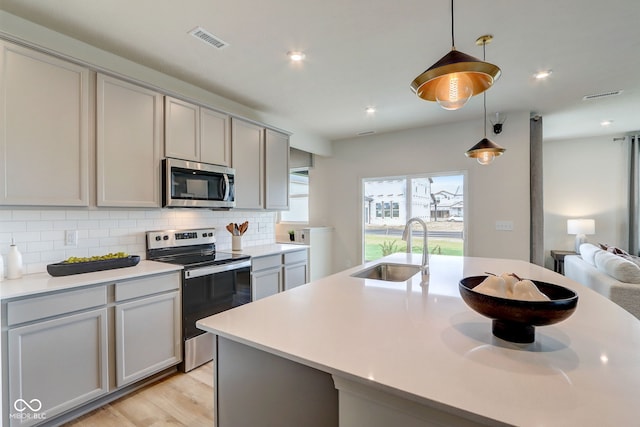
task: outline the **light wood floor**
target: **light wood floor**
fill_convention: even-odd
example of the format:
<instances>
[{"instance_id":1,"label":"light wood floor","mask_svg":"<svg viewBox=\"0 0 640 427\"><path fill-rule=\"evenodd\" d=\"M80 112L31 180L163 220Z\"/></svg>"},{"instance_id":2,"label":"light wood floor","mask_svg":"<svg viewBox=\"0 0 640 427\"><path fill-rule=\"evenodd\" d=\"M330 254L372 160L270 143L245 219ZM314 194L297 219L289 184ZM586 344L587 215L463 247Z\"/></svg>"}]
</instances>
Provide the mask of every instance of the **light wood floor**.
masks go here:
<instances>
[{"instance_id":1,"label":"light wood floor","mask_svg":"<svg viewBox=\"0 0 640 427\"><path fill-rule=\"evenodd\" d=\"M140 427L181 426L196 427L213 426L213 369L212 362L186 373L177 373L156 382L108 404L64 425L66 427Z\"/></svg>"}]
</instances>

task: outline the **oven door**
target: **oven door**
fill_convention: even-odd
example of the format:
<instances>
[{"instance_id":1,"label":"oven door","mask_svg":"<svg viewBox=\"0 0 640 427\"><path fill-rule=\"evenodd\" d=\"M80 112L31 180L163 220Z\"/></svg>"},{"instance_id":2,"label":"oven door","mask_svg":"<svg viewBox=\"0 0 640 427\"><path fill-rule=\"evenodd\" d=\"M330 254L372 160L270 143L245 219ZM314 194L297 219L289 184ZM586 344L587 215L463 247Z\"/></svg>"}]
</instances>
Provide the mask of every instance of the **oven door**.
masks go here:
<instances>
[{"instance_id":1,"label":"oven door","mask_svg":"<svg viewBox=\"0 0 640 427\"><path fill-rule=\"evenodd\" d=\"M250 261L230 264L202 269L185 271L182 290L183 335L184 347L183 361L179 367L183 372L187 372L211 360L213 356L213 335L201 330L196 327L196 322L201 319L210 316L251 301Z\"/></svg>"},{"instance_id":2,"label":"oven door","mask_svg":"<svg viewBox=\"0 0 640 427\"><path fill-rule=\"evenodd\" d=\"M205 332L195 327L196 321L212 315L246 303L251 301L251 284L246 278L249 274L250 262L225 265L217 273L200 275L191 271L186 271L182 294L183 312L183 339L189 339Z\"/></svg>"}]
</instances>

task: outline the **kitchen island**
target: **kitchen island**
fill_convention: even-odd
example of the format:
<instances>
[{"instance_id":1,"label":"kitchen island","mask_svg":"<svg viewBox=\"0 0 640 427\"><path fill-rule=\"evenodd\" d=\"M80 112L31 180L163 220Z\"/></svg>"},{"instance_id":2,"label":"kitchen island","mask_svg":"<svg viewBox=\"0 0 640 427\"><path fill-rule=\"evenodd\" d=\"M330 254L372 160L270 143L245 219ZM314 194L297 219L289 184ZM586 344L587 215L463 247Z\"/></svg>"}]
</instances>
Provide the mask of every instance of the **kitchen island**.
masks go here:
<instances>
[{"instance_id":1,"label":"kitchen island","mask_svg":"<svg viewBox=\"0 0 640 427\"><path fill-rule=\"evenodd\" d=\"M219 427L254 425L426 426L430 425L617 426L638 425L640 409L635 395L640 388L640 321L605 298L557 273L522 261L480 258L431 256L429 285L421 284L420 274L400 283L350 277L365 266L359 266L291 290L199 321L197 326L217 335L214 362L216 421ZM488 273L514 272L522 277L558 284L573 289L580 297L574 315L559 324L536 328L536 341L531 344L513 344L492 336L490 320L471 310L459 297L458 284L460 278ZM419 265L419 255L393 254L384 261Z\"/></svg>"}]
</instances>

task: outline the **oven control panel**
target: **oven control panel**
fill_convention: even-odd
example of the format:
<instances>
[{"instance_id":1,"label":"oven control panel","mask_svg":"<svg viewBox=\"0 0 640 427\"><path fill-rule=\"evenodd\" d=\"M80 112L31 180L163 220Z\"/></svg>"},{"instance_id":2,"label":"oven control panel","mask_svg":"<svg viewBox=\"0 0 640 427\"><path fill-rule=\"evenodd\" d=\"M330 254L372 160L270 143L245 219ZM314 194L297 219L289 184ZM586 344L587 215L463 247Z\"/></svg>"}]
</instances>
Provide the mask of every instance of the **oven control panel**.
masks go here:
<instances>
[{"instance_id":1,"label":"oven control panel","mask_svg":"<svg viewBox=\"0 0 640 427\"><path fill-rule=\"evenodd\" d=\"M208 228L204 229L174 230L152 231L147 232L147 248L150 249L171 248L183 246L211 244L216 242L215 235L215 228Z\"/></svg>"}]
</instances>

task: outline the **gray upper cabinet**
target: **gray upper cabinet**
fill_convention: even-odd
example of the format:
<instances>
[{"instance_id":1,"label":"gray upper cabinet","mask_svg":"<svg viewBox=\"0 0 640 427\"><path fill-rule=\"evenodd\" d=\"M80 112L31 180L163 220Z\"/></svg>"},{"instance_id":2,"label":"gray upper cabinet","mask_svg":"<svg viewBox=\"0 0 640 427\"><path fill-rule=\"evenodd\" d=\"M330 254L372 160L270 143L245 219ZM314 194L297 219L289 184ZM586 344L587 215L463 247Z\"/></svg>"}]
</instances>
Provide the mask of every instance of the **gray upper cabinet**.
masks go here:
<instances>
[{"instance_id":1,"label":"gray upper cabinet","mask_svg":"<svg viewBox=\"0 0 640 427\"><path fill-rule=\"evenodd\" d=\"M10 205L89 206L89 69L69 62L6 42L0 42L0 204Z\"/></svg>"},{"instance_id":2,"label":"gray upper cabinet","mask_svg":"<svg viewBox=\"0 0 640 427\"><path fill-rule=\"evenodd\" d=\"M231 156L230 118L227 114L221 113L204 107L200 107L200 161L207 163L228 166L232 165Z\"/></svg>"},{"instance_id":3,"label":"gray upper cabinet","mask_svg":"<svg viewBox=\"0 0 640 427\"><path fill-rule=\"evenodd\" d=\"M160 207L160 164L162 152L162 95L154 91L107 76L98 74L97 79L96 137L97 149L97 206L135 207Z\"/></svg>"},{"instance_id":4,"label":"gray upper cabinet","mask_svg":"<svg viewBox=\"0 0 640 427\"><path fill-rule=\"evenodd\" d=\"M229 166L231 162L229 115L168 96L165 99L165 156L170 157L213 164Z\"/></svg>"},{"instance_id":5,"label":"gray upper cabinet","mask_svg":"<svg viewBox=\"0 0 640 427\"><path fill-rule=\"evenodd\" d=\"M265 135L265 208L273 210L285 210L289 209L289 136L282 133L267 129Z\"/></svg>"},{"instance_id":6,"label":"gray upper cabinet","mask_svg":"<svg viewBox=\"0 0 640 427\"><path fill-rule=\"evenodd\" d=\"M185 160L199 161L200 157L200 131L199 110L199 106L184 101L167 96L165 99L165 156L177 158Z\"/></svg>"},{"instance_id":7,"label":"gray upper cabinet","mask_svg":"<svg viewBox=\"0 0 640 427\"><path fill-rule=\"evenodd\" d=\"M233 166L236 170L235 184L236 192L236 208L281 210L288 209L289 191L289 136L258 125L233 118L232 123L232 152Z\"/></svg>"},{"instance_id":8,"label":"gray upper cabinet","mask_svg":"<svg viewBox=\"0 0 640 427\"><path fill-rule=\"evenodd\" d=\"M264 128L260 126L234 118L232 122L232 164L235 169L235 186L236 208L243 209L264 209L264 202Z\"/></svg>"}]
</instances>

